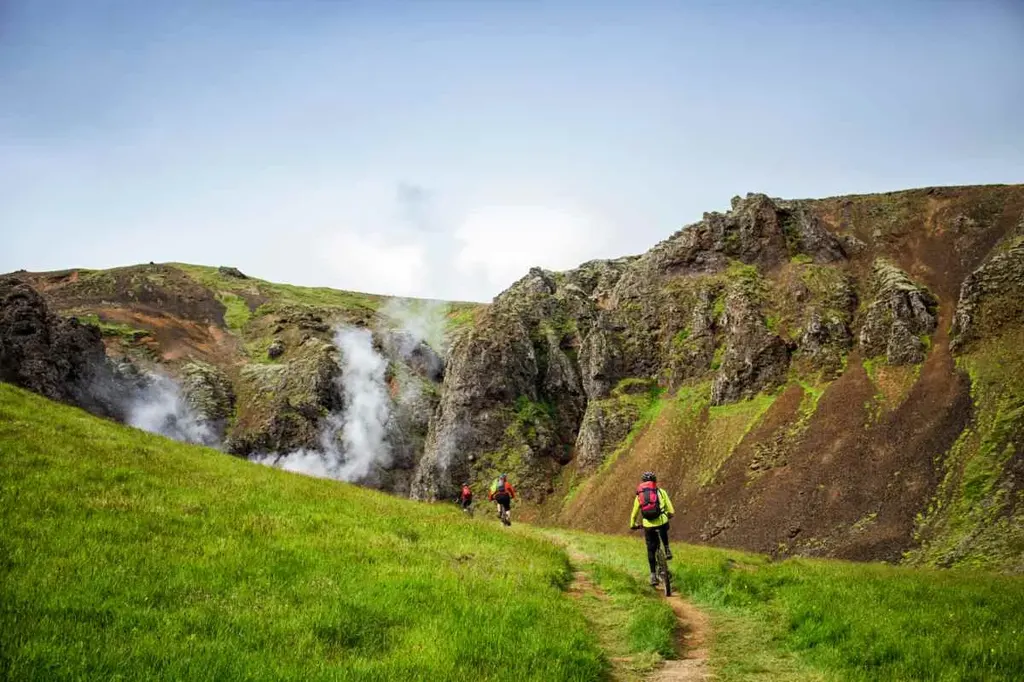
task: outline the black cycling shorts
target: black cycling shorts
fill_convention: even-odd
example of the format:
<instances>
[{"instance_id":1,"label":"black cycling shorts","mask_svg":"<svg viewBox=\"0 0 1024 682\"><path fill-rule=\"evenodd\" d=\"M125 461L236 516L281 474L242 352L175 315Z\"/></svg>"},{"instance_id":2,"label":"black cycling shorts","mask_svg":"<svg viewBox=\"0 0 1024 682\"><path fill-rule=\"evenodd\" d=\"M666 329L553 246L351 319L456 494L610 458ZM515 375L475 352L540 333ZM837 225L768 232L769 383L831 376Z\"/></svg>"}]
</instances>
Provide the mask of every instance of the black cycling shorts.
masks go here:
<instances>
[{"instance_id":1,"label":"black cycling shorts","mask_svg":"<svg viewBox=\"0 0 1024 682\"><path fill-rule=\"evenodd\" d=\"M505 510L510 510L511 497L507 494L500 494L494 496L494 501L498 504Z\"/></svg>"}]
</instances>

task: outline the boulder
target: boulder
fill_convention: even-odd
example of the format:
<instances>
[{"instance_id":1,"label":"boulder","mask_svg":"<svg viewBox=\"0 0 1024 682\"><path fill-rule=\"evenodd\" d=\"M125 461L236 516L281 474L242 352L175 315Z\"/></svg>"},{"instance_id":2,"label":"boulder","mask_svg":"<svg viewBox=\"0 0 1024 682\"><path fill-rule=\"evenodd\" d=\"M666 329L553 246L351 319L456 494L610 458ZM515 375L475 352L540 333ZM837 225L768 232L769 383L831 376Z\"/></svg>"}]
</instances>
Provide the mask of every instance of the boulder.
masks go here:
<instances>
[{"instance_id":1,"label":"boulder","mask_svg":"<svg viewBox=\"0 0 1024 682\"><path fill-rule=\"evenodd\" d=\"M240 271L238 268L226 266L221 266L217 268L219 274L228 277L239 279L249 279L249 277Z\"/></svg>"}]
</instances>

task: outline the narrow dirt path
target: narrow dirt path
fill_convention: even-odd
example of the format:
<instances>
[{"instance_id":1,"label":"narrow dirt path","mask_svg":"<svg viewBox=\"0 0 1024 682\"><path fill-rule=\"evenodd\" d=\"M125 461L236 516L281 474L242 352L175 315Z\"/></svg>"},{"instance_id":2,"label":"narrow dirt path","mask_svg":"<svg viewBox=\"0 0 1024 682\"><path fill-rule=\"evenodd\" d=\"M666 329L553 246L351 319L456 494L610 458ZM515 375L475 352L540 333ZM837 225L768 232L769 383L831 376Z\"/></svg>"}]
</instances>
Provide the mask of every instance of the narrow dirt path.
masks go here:
<instances>
[{"instance_id":1,"label":"narrow dirt path","mask_svg":"<svg viewBox=\"0 0 1024 682\"><path fill-rule=\"evenodd\" d=\"M677 595L666 598L677 618L679 629L677 648L681 658L676 660L665 660L658 670L649 678L650 682L685 682L714 679L708 660L708 647L712 634L709 617L689 602Z\"/></svg>"},{"instance_id":2,"label":"narrow dirt path","mask_svg":"<svg viewBox=\"0 0 1024 682\"><path fill-rule=\"evenodd\" d=\"M694 682L714 679L708 660L708 648L712 635L709 618L695 606L678 595L666 599L676 616L678 623L678 635L676 647L679 659L661 661L655 670L643 677L638 677L633 669L634 659L629 656L610 656L613 680L621 681L643 679L649 682ZM573 578L568 591L570 597L577 599L590 598L605 600L609 598L581 567L593 560L570 547L566 547L570 561L574 569ZM609 650L607 633L602 633L598 627L598 638L605 650Z\"/></svg>"}]
</instances>

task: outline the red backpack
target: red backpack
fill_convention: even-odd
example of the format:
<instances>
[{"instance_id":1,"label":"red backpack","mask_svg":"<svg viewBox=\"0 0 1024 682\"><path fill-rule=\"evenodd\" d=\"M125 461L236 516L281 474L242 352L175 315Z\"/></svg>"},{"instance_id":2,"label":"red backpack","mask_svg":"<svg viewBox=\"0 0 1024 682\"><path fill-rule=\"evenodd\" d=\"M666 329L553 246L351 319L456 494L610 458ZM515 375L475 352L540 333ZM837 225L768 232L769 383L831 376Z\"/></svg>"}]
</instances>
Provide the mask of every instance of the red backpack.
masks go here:
<instances>
[{"instance_id":1,"label":"red backpack","mask_svg":"<svg viewBox=\"0 0 1024 682\"><path fill-rule=\"evenodd\" d=\"M639 501L641 514L645 520L652 521L662 517L662 511L656 482L652 481L646 481L637 486L637 497Z\"/></svg>"}]
</instances>

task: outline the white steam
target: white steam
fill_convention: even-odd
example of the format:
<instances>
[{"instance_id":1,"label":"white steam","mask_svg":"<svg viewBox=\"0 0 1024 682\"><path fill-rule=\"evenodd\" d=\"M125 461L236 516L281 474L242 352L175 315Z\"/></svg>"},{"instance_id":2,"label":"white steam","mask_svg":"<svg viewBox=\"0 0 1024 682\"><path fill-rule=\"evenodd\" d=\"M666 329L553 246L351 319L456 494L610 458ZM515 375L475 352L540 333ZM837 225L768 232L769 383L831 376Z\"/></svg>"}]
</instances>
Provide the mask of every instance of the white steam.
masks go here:
<instances>
[{"instance_id":1,"label":"white steam","mask_svg":"<svg viewBox=\"0 0 1024 682\"><path fill-rule=\"evenodd\" d=\"M394 321L402 331L405 342L399 351L403 358L408 356L418 344L425 343L440 354L445 346L445 336L447 303L433 300L395 298L390 300L380 309L380 313Z\"/></svg>"},{"instance_id":2,"label":"white steam","mask_svg":"<svg viewBox=\"0 0 1024 682\"><path fill-rule=\"evenodd\" d=\"M133 392L127 407L127 423L143 430L184 442L215 446L220 443L217 435L186 401L177 383L165 375L151 374L140 388Z\"/></svg>"},{"instance_id":3,"label":"white steam","mask_svg":"<svg viewBox=\"0 0 1024 682\"><path fill-rule=\"evenodd\" d=\"M374 349L371 332L364 329L342 329L334 340L343 353L344 362L342 367L341 378L346 406L341 433L346 457L339 474L342 480L357 480L365 477L373 465L385 466L390 463L390 450L385 439L390 403L385 380L387 361Z\"/></svg>"},{"instance_id":4,"label":"white steam","mask_svg":"<svg viewBox=\"0 0 1024 682\"><path fill-rule=\"evenodd\" d=\"M344 397L344 411L328 414L321 432L319 448L312 450L303 449L284 455L269 455L254 457L253 461L308 475L347 481L360 481L365 479L378 467L388 466L391 460L391 453L386 434L391 404L385 380L387 361L374 347L372 334L367 329L342 328L335 333L334 342L341 354L341 372L335 379Z\"/></svg>"}]
</instances>

